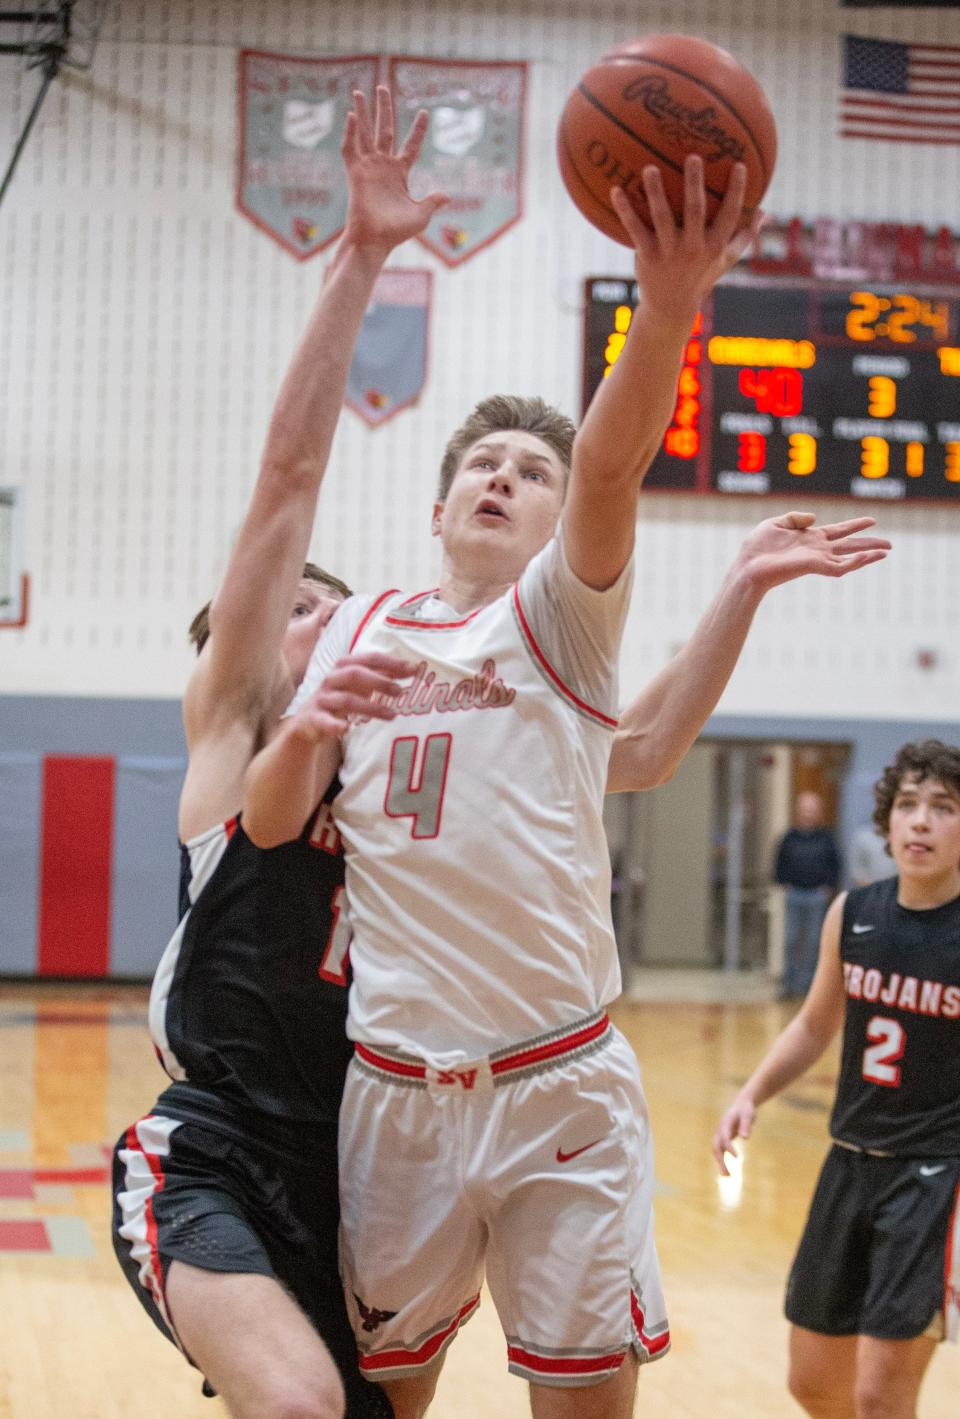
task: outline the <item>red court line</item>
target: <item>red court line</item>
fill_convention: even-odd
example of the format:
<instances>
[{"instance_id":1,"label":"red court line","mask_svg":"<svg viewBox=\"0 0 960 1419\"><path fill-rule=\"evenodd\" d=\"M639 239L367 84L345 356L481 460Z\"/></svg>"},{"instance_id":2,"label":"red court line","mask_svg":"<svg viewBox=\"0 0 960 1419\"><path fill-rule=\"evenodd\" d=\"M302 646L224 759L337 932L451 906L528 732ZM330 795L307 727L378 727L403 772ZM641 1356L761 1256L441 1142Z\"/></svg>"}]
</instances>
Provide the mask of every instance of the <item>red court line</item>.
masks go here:
<instances>
[{"instance_id":1,"label":"red court line","mask_svg":"<svg viewBox=\"0 0 960 1419\"><path fill-rule=\"evenodd\" d=\"M9 1251L27 1251L48 1252L52 1250L43 1221L17 1221L0 1221L0 1252Z\"/></svg>"},{"instance_id":2,"label":"red court line","mask_svg":"<svg viewBox=\"0 0 960 1419\"><path fill-rule=\"evenodd\" d=\"M43 771L38 971L40 975L101 976L109 972L111 868L115 774L113 757L46 756Z\"/></svg>"},{"instance_id":3,"label":"red court line","mask_svg":"<svg viewBox=\"0 0 960 1419\"><path fill-rule=\"evenodd\" d=\"M35 1186L55 1184L69 1186L102 1185L108 1181L110 1174L106 1167L72 1168L0 1169L0 1198L31 1199L35 1197Z\"/></svg>"},{"instance_id":4,"label":"red court line","mask_svg":"<svg viewBox=\"0 0 960 1419\"><path fill-rule=\"evenodd\" d=\"M0 1171L0 1198L7 1198L28 1199L34 1196L34 1180L32 1170L28 1169L11 1169Z\"/></svg>"}]
</instances>

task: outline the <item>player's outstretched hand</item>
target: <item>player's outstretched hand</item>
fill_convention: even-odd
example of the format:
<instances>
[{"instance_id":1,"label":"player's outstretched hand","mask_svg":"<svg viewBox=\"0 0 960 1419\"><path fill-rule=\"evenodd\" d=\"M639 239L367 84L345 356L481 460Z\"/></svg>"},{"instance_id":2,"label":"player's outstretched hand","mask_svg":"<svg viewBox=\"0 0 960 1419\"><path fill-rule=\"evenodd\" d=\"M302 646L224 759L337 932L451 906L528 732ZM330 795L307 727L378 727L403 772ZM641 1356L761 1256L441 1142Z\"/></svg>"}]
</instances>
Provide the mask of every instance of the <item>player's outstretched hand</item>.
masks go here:
<instances>
[{"instance_id":1,"label":"player's outstretched hand","mask_svg":"<svg viewBox=\"0 0 960 1419\"><path fill-rule=\"evenodd\" d=\"M349 201L345 238L355 244L375 249L382 255L425 229L435 212L449 200L445 194L434 192L416 201L409 192L409 174L419 154L429 121L427 112L420 109L401 148L395 152L395 115L391 95L386 86L380 85L376 90L374 114L372 118L365 96L359 90L354 93L354 109L347 116L342 147L349 182Z\"/></svg>"},{"instance_id":2,"label":"player's outstretched hand","mask_svg":"<svg viewBox=\"0 0 960 1419\"><path fill-rule=\"evenodd\" d=\"M611 203L635 247L635 270L645 306L691 324L703 299L720 277L730 270L758 233L763 220L760 211L744 226L743 207L748 173L743 163L734 164L726 193L711 223L707 222L703 163L700 155L687 155L684 171L684 209L682 223L678 225L666 196L660 170L651 164L643 169L642 181L653 230L642 221L622 188L611 189Z\"/></svg>"},{"instance_id":3,"label":"player's outstretched hand","mask_svg":"<svg viewBox=\"0 0 960 1419\"><path fill-rule=\"evenodd\" d=\"M749 1138L756 1115L756 1106L746 1098L738 1097L723 1116L713 1138L712 1150L723 1176L730 1176L725 1154L738 1155L734 1143L735 1138Z\"/></svg>"},{"instance_id":4,"label":"player's outstretched hand","mask_svg":"<svg viewBox=\"0 0 960 1419\"><path fill-rule=\"evenodd\" d=\"M884 559L892 545L884 537L859 535L876 525L873 517L860 517L832 524L816 525L816 515L811 512L790 512L781 516L764 520L748 536L741 551L741 563L760 592L808 574L839 577Z\"/></svg>"},{"instance_id":5,"label":"player's outstretched hand","mask_svg":"<svg viewBox=\"0 0 960 1419\"><path fill-rule=\"evenodd\" d=\"M324 739L338 737L347 731L351 720L372 718L390 721L396 716L395 700L403 693L403 682L413 674L415 667L409 662L380 653L366 652L341 658L315 691L303 704L292 718L292 728L298 737L317 743Z\"/></svg>"}]
</instances>

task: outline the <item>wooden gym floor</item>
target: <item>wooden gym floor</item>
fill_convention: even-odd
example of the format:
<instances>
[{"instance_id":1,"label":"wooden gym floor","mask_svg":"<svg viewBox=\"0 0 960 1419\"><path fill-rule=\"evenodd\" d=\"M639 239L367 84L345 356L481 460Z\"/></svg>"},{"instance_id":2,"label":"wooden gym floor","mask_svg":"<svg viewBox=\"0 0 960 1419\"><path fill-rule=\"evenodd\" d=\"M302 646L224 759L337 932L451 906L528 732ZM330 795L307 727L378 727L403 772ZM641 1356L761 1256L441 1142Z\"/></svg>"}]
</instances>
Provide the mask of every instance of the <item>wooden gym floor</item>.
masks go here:
<instances>
[{"instance_id":1,"label":"wooden gym floor","mask_svg":"<svg viewBox=\"0 0 960 1419\"><path fill-rule=\"evenodd\" d=\"M198 1377L152 1328L119 1272L109 1240L108 1147L122 1128L149 1109L164 1080L146 1035L146 988L6 984L0 995L0 1419L218 1419L221 1403L200 1398ZM678 1419L774 1419L801 1414L784 1389L786 1327L780 1311L784 1280L825 1145L834 1056L780 1100L767 1105L747 1153L740 1195L722 1196L708 1144L717 1115L787 1017L787 1007L771 1003L671 1003L659 1000L618 1006L615 1016L639 1054L654 1121L658 1178L657 1227L673 1332L673 1353L642 1372L637 1414ZM439 1419L519 1419L529 1413L524 1384L506 1374L503 1342L489 1297L451 1349L433 1414ZM944 1345L932 1365L920 1403L921 1419L956 1419L960 1363L957 1349Z\"/></svg>"}]
</instances>

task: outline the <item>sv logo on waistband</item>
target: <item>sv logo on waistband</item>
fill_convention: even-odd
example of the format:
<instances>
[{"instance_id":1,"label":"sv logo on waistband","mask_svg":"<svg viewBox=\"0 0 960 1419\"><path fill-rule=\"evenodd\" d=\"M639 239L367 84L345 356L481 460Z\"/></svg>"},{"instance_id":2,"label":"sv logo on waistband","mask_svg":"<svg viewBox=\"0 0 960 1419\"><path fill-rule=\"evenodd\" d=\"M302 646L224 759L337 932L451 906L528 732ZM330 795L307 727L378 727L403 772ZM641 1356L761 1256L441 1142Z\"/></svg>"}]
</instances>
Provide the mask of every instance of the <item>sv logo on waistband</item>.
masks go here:
<instances>
[{"instance_id":1,"label":"sv logo on waistband","mask_svg":"<svg viewBox=\"0 0 960 1419\"><path fill-rule=\"evenodd\" d=\"M449 1084L454 1085L458 1083L467 1091L472 1090L476 1082L477 1074L477 1069L470 1069L457 1071L437 1071L436 1084Z\"/></svg>"},{"instance_id":2,"label":"sv logo on waistband","mask_svg":"<svg viewBox=\"0 0 960 1419\"><path fill-rule=\"evenodd\" d=\"M482 1091L492 1086L492 1076L488 1062L480 1061L459 1068L443 1069L428 1068L426 1074L427 1086L443 1092L451 1091L469 1093Z\"/></svg>"}]
</instances>

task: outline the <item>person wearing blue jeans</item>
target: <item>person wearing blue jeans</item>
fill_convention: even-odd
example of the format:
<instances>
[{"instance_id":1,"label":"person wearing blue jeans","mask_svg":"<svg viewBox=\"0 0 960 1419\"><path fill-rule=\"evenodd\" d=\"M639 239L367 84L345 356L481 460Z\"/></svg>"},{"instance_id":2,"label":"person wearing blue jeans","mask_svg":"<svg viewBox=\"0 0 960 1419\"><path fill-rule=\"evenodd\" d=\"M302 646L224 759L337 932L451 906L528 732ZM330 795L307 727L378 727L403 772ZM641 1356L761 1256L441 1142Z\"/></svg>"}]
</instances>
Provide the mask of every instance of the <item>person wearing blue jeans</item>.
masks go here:
<instances>
[{"instance_id":1,"label":"person wearing blue jeans","mask_svg":"<svg viewBox=\"0 0 960 1419\"><path fill-rule=\"evenodd\" d=\"M775 880L786 888L784 971L781 990L782 998L803 997L812 982L817 962L821 927L829 903L837 889L840 873L840 860L835 840L830 830L822 825L823 807L820 795L805 791L797 797L794 827L788 830L779 844L776 862Z\"/></svg>"}]
</instances>

